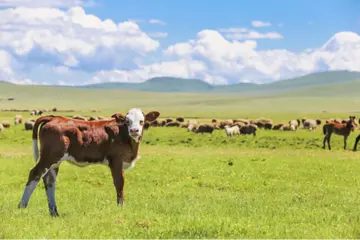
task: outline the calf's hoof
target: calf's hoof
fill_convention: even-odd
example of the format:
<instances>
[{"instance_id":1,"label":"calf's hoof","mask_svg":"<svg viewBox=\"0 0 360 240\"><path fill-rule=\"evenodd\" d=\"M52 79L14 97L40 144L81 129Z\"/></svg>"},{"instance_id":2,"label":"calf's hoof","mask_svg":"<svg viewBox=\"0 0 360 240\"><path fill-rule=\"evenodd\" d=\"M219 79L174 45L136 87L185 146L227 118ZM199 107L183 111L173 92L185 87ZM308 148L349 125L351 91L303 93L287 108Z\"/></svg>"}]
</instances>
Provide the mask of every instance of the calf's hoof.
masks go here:
<instances>
[{"instance_id":1,"label":"calf's hoof","mask_svg":"<svg viewBox=\"0 0 360 240\"><path fill-rule=\"evenodd\" d=\"M21 202L18 204L18 207L19 209L24 208L28 207L26 206L28 205Z\"/></svg>"},{"instance_id":2,"label":"calf's hoof","mask_svg":"<svg viewBox=\"0 0 360 240\"><path fill-rule=\"evenodd\" d=\"M52 208L49 208L49 210L50 216L55 217L59 217L59 215L56 207Z\"/></svg>"}]
</instances>

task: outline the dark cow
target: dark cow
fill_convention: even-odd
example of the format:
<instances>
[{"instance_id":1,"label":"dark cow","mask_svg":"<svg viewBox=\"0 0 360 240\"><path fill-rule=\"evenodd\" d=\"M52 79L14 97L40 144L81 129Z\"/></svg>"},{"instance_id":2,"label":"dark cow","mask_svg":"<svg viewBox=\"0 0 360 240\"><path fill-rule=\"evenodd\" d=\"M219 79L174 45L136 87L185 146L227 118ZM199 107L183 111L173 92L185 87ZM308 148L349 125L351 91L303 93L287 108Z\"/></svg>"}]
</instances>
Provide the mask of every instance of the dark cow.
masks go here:
<instances>
[{"instance_id":1,"label":"dark cow","mask_svg":"<svg viewBox=\"0 0 360 240\"><path fill-rule=\"evenodd\" d=\"M18 207L23 208L27 207L31 195L41 178L43 178L47 196L50 215L54 216L58 216L57 206L55 200L55 185L60 163L65 160L80 167L84 167L90 164L104 164L110 167L117 196L117 203L123 206L124 198L124 174L123 170L130 169L135 166L136 161L141 157L138 154L139 145L143 136L143 124L147 121L152 122L161 114L155 110L145 115L140 109L133 108L124 116L121 114L114 114L110 120L89 121L79 120L53 115L41 117L36 120L32 134L34 158L36 162L39 156L39 150L37 142L39 128L40 148L40 158L35 167L30 171L27 183Z\"/></svg>"}]
</instances>

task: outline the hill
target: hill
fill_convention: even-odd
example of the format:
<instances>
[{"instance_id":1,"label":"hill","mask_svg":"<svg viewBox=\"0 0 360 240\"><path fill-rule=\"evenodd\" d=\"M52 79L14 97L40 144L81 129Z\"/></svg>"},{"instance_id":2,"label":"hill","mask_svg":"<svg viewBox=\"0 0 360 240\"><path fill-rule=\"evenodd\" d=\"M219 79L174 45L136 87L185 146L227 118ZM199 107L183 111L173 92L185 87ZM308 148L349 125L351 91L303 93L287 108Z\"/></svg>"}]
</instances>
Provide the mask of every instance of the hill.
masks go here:
<instances>
[{"instance_id":1,"label":"hill","mask_svg":"<svg viewBox=\"0 0 360 240\"><path fill-rule=\"evenodd\" d=\"M168 77L156 77L158 78L153 78L141 83L115 83L117 82L94 84L82 86L79 88L102 89L114 89L133 90L139 91L162 92L205 92L211 90L213 86L201 80L197 79L188 79Z\"/></svg>"},{"instance_id":2,"label":"hill","mask_svg":"<svg viewBox=\"0 0 360 240\"><path fill-rule=\"evenodd\" d=\"M314 73L303 76L265 84L240 83L228 85L211 85L199 79L188 79L168 77L161 77L153 78L141 83L120 83L116 82L93 84L81 86L75 86L75 88L100 89L116 89L140 91L155 92L181 92L206 93L204 92L213 93L236 93L261 94L274 94L286 91L298 90L303 88L307 88L313 86L322 86L347 82L356 80L360 80L360 72L342 71L331 71L327 72L322 72Z\"/></svg>"}]
</instances>

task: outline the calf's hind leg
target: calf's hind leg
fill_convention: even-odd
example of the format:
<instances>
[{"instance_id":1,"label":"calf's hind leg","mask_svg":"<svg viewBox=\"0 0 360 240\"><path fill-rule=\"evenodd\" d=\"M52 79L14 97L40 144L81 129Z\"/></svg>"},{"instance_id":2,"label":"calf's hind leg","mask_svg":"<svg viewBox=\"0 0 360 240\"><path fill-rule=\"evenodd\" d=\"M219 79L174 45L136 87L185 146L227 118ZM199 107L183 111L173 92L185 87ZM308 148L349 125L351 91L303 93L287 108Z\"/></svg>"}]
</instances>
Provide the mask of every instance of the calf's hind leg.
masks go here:
<instances>
[{"instance_id":1,"label":"calf's hind leg","mask_svg":"<svg viewBox=\"0 0 360 240\"><path fill-rule=\"evenodd\" d=\"M41 156L39 162L36 164L34 168L30 170L29 176L20 202L18 205L19 208L26 208L28 204L30 198L37 185L41 178L45 176L49 171L52 165L56 163L57 162L51 161L47 161L47 159Z\"/></svg>"},{"instance_id":2,"label":"calf's hind leg","mask_svg":"<svg viewBox=\"0 0 360 240\"><path fill-rule=\"evenodd\" d=\"M43 180L47 197L48 202L48 206L49 210L51 216L59 216L57 209L55 198L55 193L56 179L59 169L60 168L57 167L50 169L43 178Z\"/></svg>"}]
</instances>

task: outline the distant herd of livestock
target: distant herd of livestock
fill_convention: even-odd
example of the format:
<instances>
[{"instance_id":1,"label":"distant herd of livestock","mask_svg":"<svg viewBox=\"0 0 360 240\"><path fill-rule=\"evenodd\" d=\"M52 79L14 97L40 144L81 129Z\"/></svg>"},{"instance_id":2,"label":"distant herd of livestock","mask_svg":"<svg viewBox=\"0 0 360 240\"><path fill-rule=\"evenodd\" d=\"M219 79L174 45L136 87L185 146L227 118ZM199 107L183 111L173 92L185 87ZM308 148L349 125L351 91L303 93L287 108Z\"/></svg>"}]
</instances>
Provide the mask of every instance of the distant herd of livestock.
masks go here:
<instances>
[{"instance_id":1,"label":"distant herd of livestock","mask_svg":"<svg viewBox=\"0 0 360 240\"><path fill-rule=\"evenodd\" d=\"M318 119L296 119L288 121L288 123L282 123L274 124L273 120L270 119L260 118L254 120L244 119L236 119L220 120L212 119L210 123L201 123L195 119L190 119L185 121L184 117L177 117L176 119L168 118L161 120L156 120L152 122L145 122L144 127L145 131L151 127L173 127L186 128L189 132L200 133L207 133L212 134L214 130L223 129L228 137L231 137L235 135L250 134L256 137L256 131L259 129L285 131L296 131L301 128L311 130L309 131L315 130L322 124L322 120ZM328 119L323 126L324 141L323 142L323 148L325 148L325 143L328 143L328 148L331 149L330 144L330 136L334 133L338 135L344 136L344 149L346 149L346 141L351 132L358 128L360 122L355 121L355 117L350 115L349 119L344 120L340 119ZM29 119L25 121L22 115L16 115L14 119L14 125L24 124L24 130L32 130L36 119ZM67 117L87 121L105 120L110 118L100 116L94 116L86 117L77 115ZM0 132L7 128L10 128L12 122L4 121L0 123ZM30 112L31 115L42 115L45 111L35 110ZM357 144L360 140L360 134L356 139L356 141L353 149L355 152Z\"/></svg>"}]
</instances>

